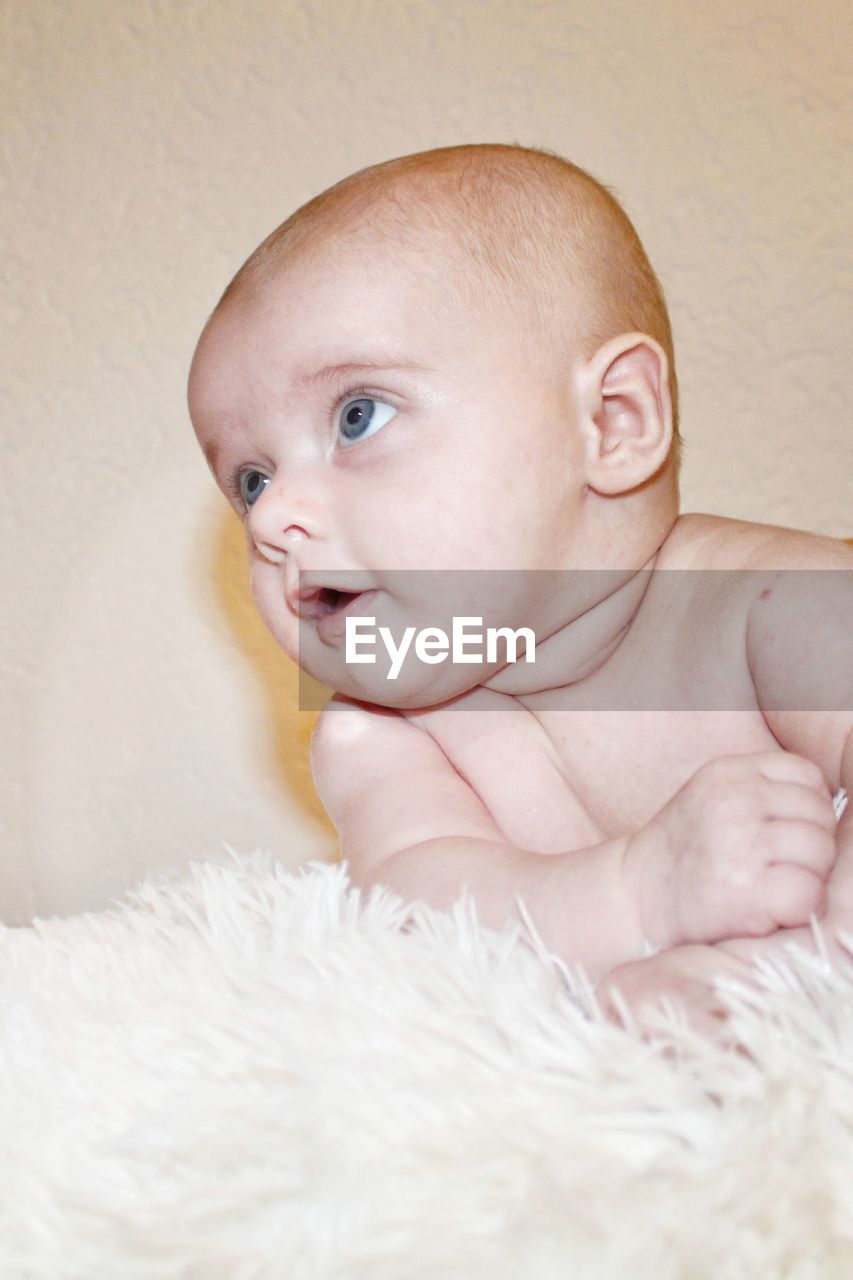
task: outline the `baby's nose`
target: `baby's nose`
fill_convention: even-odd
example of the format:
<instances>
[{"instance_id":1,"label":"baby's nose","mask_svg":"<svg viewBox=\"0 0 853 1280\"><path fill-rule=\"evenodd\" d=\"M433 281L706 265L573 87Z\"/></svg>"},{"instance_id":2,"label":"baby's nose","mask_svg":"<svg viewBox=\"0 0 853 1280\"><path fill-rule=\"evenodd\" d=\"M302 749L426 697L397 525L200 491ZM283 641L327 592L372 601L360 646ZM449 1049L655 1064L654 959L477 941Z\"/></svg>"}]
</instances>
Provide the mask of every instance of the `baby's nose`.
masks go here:
<instances>
[{"instance_id":1,"label":"baby's nose","mask_svg":"<svg viewBox=\"0 0 853 1280\"><path fill-rule=\"evenodd\" d=\"M293 486L289 486L287 492L271 483L249 513L248 526L251 539L259 554L271 563L281 563L287 554L305 539L318 537L320 532L320 517L318 504L302 492L297 493Z\"/></svg>"}]
</instances>

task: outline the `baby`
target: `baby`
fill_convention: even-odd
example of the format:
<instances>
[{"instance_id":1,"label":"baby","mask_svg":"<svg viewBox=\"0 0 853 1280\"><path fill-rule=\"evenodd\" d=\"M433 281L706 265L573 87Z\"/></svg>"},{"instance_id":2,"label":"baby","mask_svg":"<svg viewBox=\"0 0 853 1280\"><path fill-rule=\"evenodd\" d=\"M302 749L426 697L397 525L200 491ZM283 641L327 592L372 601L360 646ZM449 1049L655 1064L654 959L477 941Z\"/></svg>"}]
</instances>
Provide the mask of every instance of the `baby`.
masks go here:
<instances>
[{"instance_id":1,"label":"baby","mask_svg":"<svg viewBox=\"0 0 853 1280\"><path fill-rule=\"evenodd\" d=\"M811 946L813 915L829 928L853 924L853 818L837 820L832 795L853 782L853 549L826 537L706 515L679 515L677 401L671 331L662 292L633 227L615 199L588 174L556 156L513 146L447 147L359 171L308 203L265 240L232 281L202 332L188 386L192 422L214 475L246 527L257 608L282 648L335 694L319 718L312 745L314 777L356 884L382 884L443 909L469 889L487 926L516 915L520 898L548 947L636 1005L653 993L679 994L701 1014L712 1010L711 977L794 939ZM441 626L462 616L524 638L523 659L497 643L483 657L442 661ZM409 634L411 662L364 658L374 623L398 646Z\"/></svg>"}]
</instances>

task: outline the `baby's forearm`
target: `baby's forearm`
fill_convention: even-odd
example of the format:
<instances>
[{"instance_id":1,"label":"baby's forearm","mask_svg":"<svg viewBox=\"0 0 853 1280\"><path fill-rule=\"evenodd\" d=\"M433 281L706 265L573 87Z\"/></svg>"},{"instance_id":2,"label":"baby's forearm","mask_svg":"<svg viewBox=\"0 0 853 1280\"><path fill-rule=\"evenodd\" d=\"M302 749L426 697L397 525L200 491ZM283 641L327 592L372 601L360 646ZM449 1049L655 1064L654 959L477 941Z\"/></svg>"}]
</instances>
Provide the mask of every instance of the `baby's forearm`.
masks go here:
<instances>
[{"instance_id":1,"label":"baby's forearm","mask_svg":"<svg viewBox=\"0 0 853 1280\"><path fill-rule=\"evenodd\" d=\"M467 887L475 903L480 921L488 927L499 928L508 920L518 919L517 901L522 899L535 926L547 947L570 964L581 965L593 981L617 965L644 955L640 921L623 871L627 837L617 838L592 847L564 853L544 854L524 850L503 842L471 837L443 837L425 841L394 854L373 872L369 882L387 885L408 899L417 899L439 909L448 909ZM350 868L357 883L357 868Z\"/></svg>"}]
</instances>

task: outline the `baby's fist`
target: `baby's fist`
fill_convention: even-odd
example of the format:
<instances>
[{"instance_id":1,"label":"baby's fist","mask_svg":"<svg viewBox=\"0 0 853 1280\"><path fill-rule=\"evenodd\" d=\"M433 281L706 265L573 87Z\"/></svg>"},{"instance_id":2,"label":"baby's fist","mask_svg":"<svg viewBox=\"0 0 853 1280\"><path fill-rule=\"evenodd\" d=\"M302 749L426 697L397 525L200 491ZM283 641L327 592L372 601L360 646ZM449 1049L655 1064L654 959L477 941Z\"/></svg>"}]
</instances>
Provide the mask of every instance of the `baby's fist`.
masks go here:
<instances>
[{"instance_id":1,"label":"baby's fist","mask_svg":"<svg viewBox=\"0 0 853 1280\"><path fill-rule=\"evenodd\" d=\"M806 925L813 914L822 915L826 904L826 884L837 854L836 818L829 789L821 770L811 761L786 751L720 757L701 767L650 822L631 840L626 856L626 870L634 877L642 924L648 941L658 946L769 934L779 928Z\"/></svg>"}]
</instances>

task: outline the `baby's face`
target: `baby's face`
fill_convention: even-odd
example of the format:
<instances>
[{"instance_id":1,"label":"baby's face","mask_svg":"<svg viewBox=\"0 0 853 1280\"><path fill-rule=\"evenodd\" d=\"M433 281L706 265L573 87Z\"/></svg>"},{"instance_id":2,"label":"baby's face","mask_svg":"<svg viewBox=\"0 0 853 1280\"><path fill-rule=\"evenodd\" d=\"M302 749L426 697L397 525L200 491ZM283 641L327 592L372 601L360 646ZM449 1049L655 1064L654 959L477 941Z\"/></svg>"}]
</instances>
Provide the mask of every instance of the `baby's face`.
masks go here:
<instances>
[{"instance_id":1,"label":"baby's face","mask_svg":"<svg viewBox=\"0 0 853 1280\"><path fill-rule=\"evenodd\" d=\"M579 439L575 428L571 368L545 373L525 355L509 315L475 311L441 286L449 267L438 255L386 248L380 243L332 246L325 254L281 264L269 281L227 301L202 336L190 376L190 407L195 430L218 481L245 523L250 548L252 589L261 614L281 646L318 680L351 696L396 706L430 704L482 683L498 666L432 666L390 688L378 666L345 664L343 620L330 589L370 592L353 602L347 612L375 616L379 625L439 625L453 613L480 614L485 625L548 626L548 608L533 574L451 575L418 571L556 569L583 563L586 539Z\"/></svg>"}]
</instances>

